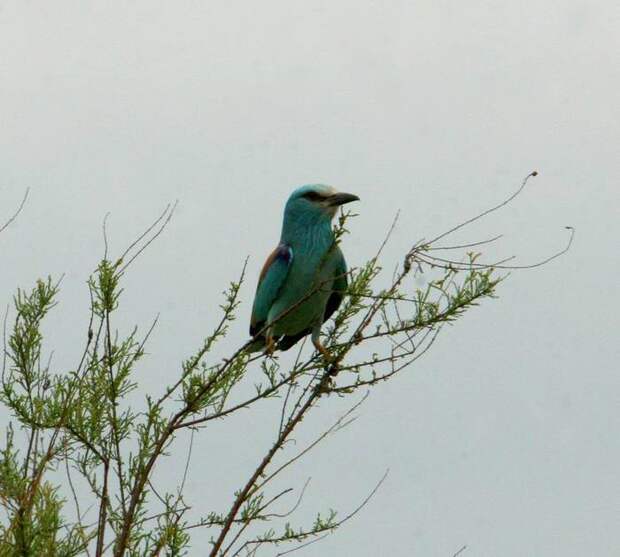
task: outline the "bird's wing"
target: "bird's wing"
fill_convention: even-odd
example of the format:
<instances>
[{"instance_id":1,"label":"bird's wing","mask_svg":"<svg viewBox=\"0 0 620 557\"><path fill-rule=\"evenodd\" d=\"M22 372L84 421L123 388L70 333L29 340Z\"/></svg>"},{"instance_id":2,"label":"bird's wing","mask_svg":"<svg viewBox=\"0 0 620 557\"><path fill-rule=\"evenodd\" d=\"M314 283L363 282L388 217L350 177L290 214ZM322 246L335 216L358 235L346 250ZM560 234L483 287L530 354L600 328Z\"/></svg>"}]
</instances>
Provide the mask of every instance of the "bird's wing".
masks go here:
<instances>
[{"instance_id":1,"label":"bird's wing","mask_svg":"<svg viewBox=\"0 0 620 557\"><path fill-rule=\"evenodd\" d=\"M270 255L267 259L260 274L254 301L250 326L250 335L254 336L259 331L264 327L269 311L279 292L287 276L293 257L292 249L287 244L280 244Z\"/></svg>"},{"instance_id":2,"label":"bird's wing","mask_svg":"<svg viewBox=\"0 0 620 557\"><path fill-rule=\"evenodd\" d=\"M326 305L323 322L327 321L340 305L348 286L347 267L344 257L340 249L338 249L337 255L338 259L334 276L334 282L332 287L332 291Z\"/></svg>"},{"instance_id":3,"label":"bird's wing","mask_svg":"<svg viewBox=\"0 0 620 557\"><path fill-rule=\"evenodd\" d=\"M339 248L336 255L337 259L334 275L334 281L332 287L332 292L327 301L324 313L323 322L327 321L340 305L348 286L347 269L346 262ZM307 328L294 335L286 335L281 338L278 343L278 348L285 351L289 349L294 345L302 338L312 332L312 328Z\"/></svg>"}]
</instances>

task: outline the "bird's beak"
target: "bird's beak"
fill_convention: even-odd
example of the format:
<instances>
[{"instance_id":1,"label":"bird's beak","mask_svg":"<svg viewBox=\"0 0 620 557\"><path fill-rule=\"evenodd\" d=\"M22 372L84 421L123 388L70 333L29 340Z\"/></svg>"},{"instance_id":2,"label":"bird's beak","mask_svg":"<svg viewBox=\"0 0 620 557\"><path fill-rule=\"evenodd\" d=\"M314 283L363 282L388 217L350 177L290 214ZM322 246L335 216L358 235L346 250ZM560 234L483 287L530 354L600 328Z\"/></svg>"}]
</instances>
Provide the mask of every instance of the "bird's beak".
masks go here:
<instances>
[{"instance_id":1,"label":"bird's beak","mask_svg":"<svg viewBox=\"0 0 620 557\"><path fill-rule=\"evenodd\" d=\"M359 200L359 197L355 195L347 193L339 193L341 192L330 195L327 199L328 206L334 206L332 207L338 206L355 201Z\"/></svg>"}]
</instances>

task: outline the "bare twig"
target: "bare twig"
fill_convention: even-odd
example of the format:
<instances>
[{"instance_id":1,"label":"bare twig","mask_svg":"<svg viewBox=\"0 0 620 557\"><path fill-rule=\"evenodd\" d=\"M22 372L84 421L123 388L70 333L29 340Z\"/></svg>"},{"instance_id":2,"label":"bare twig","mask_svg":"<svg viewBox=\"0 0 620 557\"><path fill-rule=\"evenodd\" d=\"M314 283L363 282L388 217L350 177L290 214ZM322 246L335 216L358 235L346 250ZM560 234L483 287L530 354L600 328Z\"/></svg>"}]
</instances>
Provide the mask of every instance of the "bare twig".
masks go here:
<instances>
[{"instance_id":1,"label":"bare twig","mask_svg":"<svg viewBox=\"0 0 620 557\"><path fill-rule=\"evenodd\" d=\"M389 469L388 469L372 490L360 504L340 520L321 529L310 531L296 535L295 539L298 540L311 536L315 536L326 531L331 532L338 528L343 524L351 519L361 511L373 497L386 479L389 473ZM276 544L289 541L294 541L288 536L282 536L278 538L249 540L245 542L244 546L267 543L272 544ZM281 555L287 554L286 552L278 554Z\"/></svg>"},{"instance_id":2,"label":"bare twig","mask_svg":"<svg viewBox=\"0 0 620 557\"><path fill-rule=\"evenodd\" d=\"M569 230L569 238L564 248L547 257L542 260L532 264L520 265L503 265L504 262L514 258L514 256L495 263L459 262L422 253L417 254L420 259L425 260L429 265L440 266L444 268L455 268L461 270L467 270L472 268L483 269L501 269L508 270L531 269L543 266L555 259L563 255L569 251L573 242L575 233L575 229L570 226L565 226L565 230ZM444 263L445 266L439 265Z\"/></svg>"},{"instance_id":3,"label":"bare twig","mask_svg":"<svg viewBox=\"0 0 620 557\"><path fill-rule=\"evenodd\" d=\"M524 178L519 188L511 195L506 199L500 203L453 227L445 232L437 236L427 244L431 245L460 229L472 223L505 206L518 196L522 192L530 178L538 175L538 171L533 171Z\"/></svg>"},{"instance_id":4,"label":"bare twig","mask_svg":"<svg viewBox=\"0 0 620 557\"><path fill-rule=\"evenodd\" d=\"M453 556L453 557L457 557L461 554L467 549L467 545L463 545Z\"/></svg>"},{"instance_id":5,"label":"bare twig","mask_svg":"<svg viewBox=\"0 0 620 557\"><path fill-rule=\"evenodd\" d=\"M4 224L0 226L0 233L4 231L6 228L12 224L22 211L29 196L30 188L27 188L20 204L18 208L8 220Z\"/></svg>"},{"instance_id":6,"label":"bare twig","mask_svg":"<svg viewBox=\"0 0 620 557\"><path fill-rule=\"evenodd\" d=\"M130 266L132 262L144 252L150 245L154 241L162 234L172 218L178 204L178 200L171 205L167 205L165 209L155 222L147 228L144 233L137 238L123 253L119 260L124 262L126 257L128 257L131 250L138 245L140 241L146 237L156 226L160 225L155 232L120 269L119 274L124 274L125 270Z\"/></svg>"}]
</instances>

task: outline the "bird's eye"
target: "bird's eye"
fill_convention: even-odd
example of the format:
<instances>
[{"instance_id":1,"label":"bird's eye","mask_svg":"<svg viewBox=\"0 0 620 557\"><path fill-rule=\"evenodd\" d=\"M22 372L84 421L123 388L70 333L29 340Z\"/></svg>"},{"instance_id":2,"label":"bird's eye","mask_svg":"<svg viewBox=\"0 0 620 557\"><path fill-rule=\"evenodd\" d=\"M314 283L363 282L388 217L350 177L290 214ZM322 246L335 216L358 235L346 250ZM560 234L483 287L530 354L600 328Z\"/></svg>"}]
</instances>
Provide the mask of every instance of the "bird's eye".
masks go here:
<instances>
[{"instance_id":1,"label":"bird's eye","mask_svg":"<svg viewBox=\"0 0 620 557\"><path fill-rule=\"evenodd\" d=\"M310 191L306 193L301 197L314 202L323 200L324 198L322 195L314 191Z\"/></svg>"}]
</instances>

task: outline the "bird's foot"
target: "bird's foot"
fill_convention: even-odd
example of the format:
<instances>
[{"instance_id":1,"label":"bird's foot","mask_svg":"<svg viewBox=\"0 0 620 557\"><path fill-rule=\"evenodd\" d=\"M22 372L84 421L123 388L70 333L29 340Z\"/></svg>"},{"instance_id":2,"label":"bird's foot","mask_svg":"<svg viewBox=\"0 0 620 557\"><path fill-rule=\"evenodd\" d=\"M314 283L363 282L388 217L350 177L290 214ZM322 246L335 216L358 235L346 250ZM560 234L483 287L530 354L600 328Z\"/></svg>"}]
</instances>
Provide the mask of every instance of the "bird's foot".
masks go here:
<instances>
[{"instance_id":1,"label":"bird's foot","mask_svg":"<svg viewBox=\"0 0 620 557\"><path fill-rule=\"evenodd\" d=\"M325 347L320 341L312 341L317 351L323 356L325 369L329 373L329 377L326 378L326 383L319 387L321 393L330 393L336 385L335 380L335 376L337 373L337 360Z\"/></svg>"},{"instance_id":2,"label":"bird's foot","mask_svg":"<svg viewBox=\"0 0 620 557\"><path fill-rule=\"evenodd\" d=\"M265 354L269 356L272 356L276 348L276 343L272 336L268 336L266 339L266 345Z\"/></svg>"},{"instance_id":3,"label":"bird's foot","mask_svg":"<svg viewBox=\"0 0 620 557\"><path fill-rule=\"evenodd\" d=\"M313 339L313 344L318 352L320 353L327 362L332 362L333 358L329 351L328 351L322 343L318 340L314 341Z\"/></svg>"}]
</instances>

